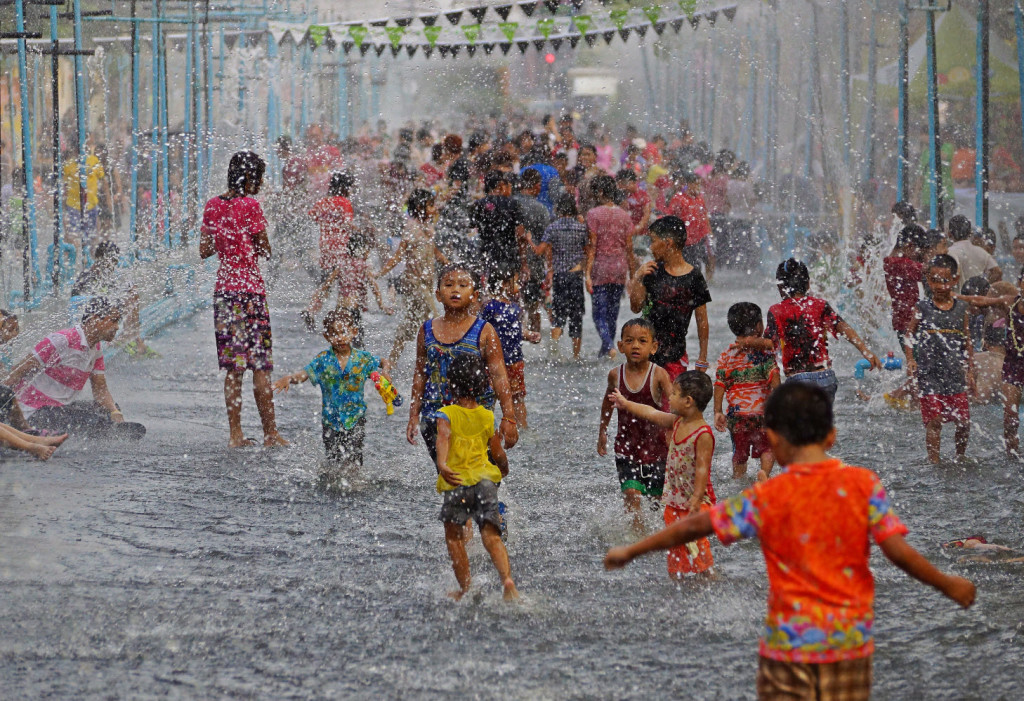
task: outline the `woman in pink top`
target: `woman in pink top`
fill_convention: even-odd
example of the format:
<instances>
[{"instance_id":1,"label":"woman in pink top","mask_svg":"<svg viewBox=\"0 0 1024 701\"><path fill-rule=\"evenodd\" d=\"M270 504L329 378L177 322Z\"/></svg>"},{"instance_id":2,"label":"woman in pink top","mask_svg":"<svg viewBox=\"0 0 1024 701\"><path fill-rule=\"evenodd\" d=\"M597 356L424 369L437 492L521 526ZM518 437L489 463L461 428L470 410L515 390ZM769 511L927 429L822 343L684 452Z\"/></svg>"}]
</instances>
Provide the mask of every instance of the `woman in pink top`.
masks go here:
<instances>
[{"instance_id":1,"label":"woman in pink top","mask_svg":"<svg viewBox=\"0 0 1024 701\"><path fill-rule=\"evenodd\" d=\"M592 313L595 326L601 339L600 356L614 357L617 321L622 294L628 277L636 268L632 245L633 224L630 214L614 204L618 188L613 177L606 175L600 175L593 178L591 186L598 205L589 210L586 216L590 237L586 267L586 289L592 296Z\"/></svg>"},{"instance_id":2,"label":"woman in pink top","mask_svg":"<svg viewBox=\"0 0 1024 701\"><path fill-rule=\"evenodd\" d=\"M229 448L253 445L243 434L241 424L241 387L245 371L252 369L255 401L264 427L265 447L288 444L277 432L270 374L273 368L271 329L264 282L257 263L257 257L269 258L271 252L267 232L267 224L260 205L253 197L259 192L266 164L255 152L244 151L233 154L228 169L228 188L225 193L208 201L204 210L200 244L200 257L205 259L217 254L219 261L214 296L214 318L219 367L227 371L224 388L229 425Z\"/></svg>"}]
</instances>

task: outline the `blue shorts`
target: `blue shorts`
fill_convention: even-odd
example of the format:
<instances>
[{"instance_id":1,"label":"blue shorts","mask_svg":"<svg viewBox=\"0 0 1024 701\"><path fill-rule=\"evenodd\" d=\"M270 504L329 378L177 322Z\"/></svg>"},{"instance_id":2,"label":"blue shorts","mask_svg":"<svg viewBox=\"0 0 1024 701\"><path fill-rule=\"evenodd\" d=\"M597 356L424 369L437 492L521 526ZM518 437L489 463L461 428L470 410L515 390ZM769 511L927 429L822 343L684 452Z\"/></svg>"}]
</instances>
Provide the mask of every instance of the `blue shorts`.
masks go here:
<instances>
[{"instance_id":1,"label":"blue shorts","mask_svg":"<svg viewBox=\"0 0 1024 701\"><path fill-rule=\"evenodd\" d=\"M834 402L838 387L838 382L835 372L831 369L818 371L798 373L787 376L786 383L795 382L811 384L819 386L829 394L830 400Z\"/></svg>"}]
</instances>

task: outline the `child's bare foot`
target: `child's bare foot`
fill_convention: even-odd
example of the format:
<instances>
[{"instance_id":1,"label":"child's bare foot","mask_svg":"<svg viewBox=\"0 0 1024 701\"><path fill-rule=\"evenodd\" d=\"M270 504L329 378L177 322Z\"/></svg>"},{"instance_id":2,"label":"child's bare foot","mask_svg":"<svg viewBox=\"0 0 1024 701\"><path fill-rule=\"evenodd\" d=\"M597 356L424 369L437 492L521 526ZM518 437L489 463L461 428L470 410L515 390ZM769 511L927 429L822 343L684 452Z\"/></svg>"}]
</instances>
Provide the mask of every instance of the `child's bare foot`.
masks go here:
<instances>
[{"instance_id":1,"label":"child's bare foot","mask_svg":"<svg viewBox=\"0 0 1024 701\"><path fill-rule=\"evenodd\" d=\"M467 590L457 590L449 592L448 595L451 598L456 601L460 601L467 592L468 588Z\"/></svg>"},{"instance_id":2,"label":"child's bare foot","mask_svg":"<svg viewBox=\"0 0 1024 701\"><path fill-rule=\"evenodd\" d=\"M41 445L48 446L58 446L65 442L69 436L69 434L65 433L57 436L33 436L31 442Z\"/></svg>"},{"instance_id":3,"label":"child's bare foot","mask_svg":"<svg viewBox=\"0 0 1024 701\"><path fill-rule=\"evenodd\" d=\"M745 478L747 475L747 466L745 463L741 465L734 464L732 477L734 480L739 479Z\"/></svg>"},{"instance_id":4,"label":"child's bare foot","mask_svg":"<svg viewBox=\"0 0 1024 701\"><path fill-rule=\"evenodd\" d=\"M278 433L274 431L274 433L266 435L264 442L264 447L283 447L288 446L291 444Z\"/></svg>"},{"instance_id":5,"label":"child's bare foot","mask_svg":"<svg viewBox=\"0 0 1024 701\"><path fill-rule=\"evenodd\" d=\"M49 459L56 450L56 446L39 444L35 444L27 451L40 460L45 461Z\"/></svg>"},{"instance_id":6,"label":"child's bare foot","mask_svg":"<svg viewBox=\"0 0 1024 701\"><path fill-rule=\"evenodd\" d=\"M504 582L503 589L503 597L505 601L513 601L518 599L519 595L515 585L511 578L507 578Z\"/></svg>"},{"instance_id":7,"label":"child's bare foot","mask_svg":"<svg viewBox=\"0 0 1024 701\"><path fill-rule=\"evenodd\" d=\"M769 479L767 473L762 469L758 471L756 479L757 482L765 482Z\"/></svg>"},{"instance_id":8,"label":"child's bare foot","mask_svg":"<svg viewBox=\"0 0 1024 701\"><path fill-rule=\"evenodd\" d=\"M236 448L251 447L256 445L254 440L247 438L243 435L236 436L230 436L228 446L230 448Z\"/></svg>"}]
</instances>

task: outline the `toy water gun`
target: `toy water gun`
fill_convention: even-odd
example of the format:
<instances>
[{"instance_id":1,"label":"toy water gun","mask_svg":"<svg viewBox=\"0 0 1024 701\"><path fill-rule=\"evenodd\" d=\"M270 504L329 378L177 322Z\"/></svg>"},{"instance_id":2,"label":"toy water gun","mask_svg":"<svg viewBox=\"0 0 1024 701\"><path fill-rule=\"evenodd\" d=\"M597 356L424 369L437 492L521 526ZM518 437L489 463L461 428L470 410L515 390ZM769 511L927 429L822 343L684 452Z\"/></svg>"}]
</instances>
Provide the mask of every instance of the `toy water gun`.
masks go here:
<instances>
[{"instance_id":1,"label":"toy water gun","mask_svg":"<svg viewBox=\"0 0 1024 701\"><path fill-rule=\"evenodd\" d=\"M394 406L402 406L402 399L397 390L386 377L378 372L371 372L370 378L386 406L386 414L391 416L394 412Z\"/></svg>"},{"instance_id":2,"label":"toy water gun","mask_svg":"<svg viewBox=\"0 0 1024 701\"><path fill-rule=\"evenodd\" d=\"M882 360L882 368L889 371L901 370L903 367L903 362L901 358L895 356L894 352L890 351ZM863 380L865 372L870 369L871 365L869 361L865 359L859 359L855 365L854 378Z\"/></svg>"}]
</instances>

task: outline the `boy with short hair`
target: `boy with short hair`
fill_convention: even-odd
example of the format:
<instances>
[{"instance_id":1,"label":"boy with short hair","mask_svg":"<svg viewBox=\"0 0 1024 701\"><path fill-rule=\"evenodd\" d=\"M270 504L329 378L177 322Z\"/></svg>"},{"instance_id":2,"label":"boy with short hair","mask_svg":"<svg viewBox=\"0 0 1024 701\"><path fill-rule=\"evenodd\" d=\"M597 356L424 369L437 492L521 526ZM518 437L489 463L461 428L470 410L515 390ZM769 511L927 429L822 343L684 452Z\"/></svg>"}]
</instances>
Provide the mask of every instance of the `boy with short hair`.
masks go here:
<instances>
[{"instance_id":1,"label":"boy with short hair","mask_svg":"<svg viewBox=\"0 0 1024 701\"><path fill-rule=\"evenodd\" d=\"M699 352L694 368L704 371L708 369L707 357L709 328L706 305L711 299L706 281L700 271L684 259L683 252L687 238L687 226L679 217L668 215L650 224L651 250L654 260L644 264L631 279L628 289L631 311L642 314L654 327L660 346L651 359L667 371L672 379L684 372L689 364L686 342L691 316L696 317Z\"/></svg>"},{"instance_id":2,"label":"boy with short hair","mask_svg":"<svg viewBox=\"0 0 1024 701\"><path fill-rule=\"evenodd\" d=\"M731 305L727 317L728 326L737 339L719 357L716 372L714 403L714 424L717 431L724 431L727 427L733 443L733 478L738 479L746 475L748 457L761 460L758 479L765 479L770 475L774 460L764 432L764 406L771 391L780 385L780 373L773 353L749 348L741 344L744 339L761 337L764 330L761 308L752 302L743 302ZM723 414L723 398L728 402L727 410Z\"/></svg>"},{"instance_id":3,"label":"boy with short hair","mask_svg":"<svg viewBox=\"0 0 1024 701\"><path fill-rule=\"evenodd\" d=\"M619 409L614 449L615 459L621 489L627 511L632 514L634 531L643 532L642 497L660 498L664 487L667 448L663 427ZM631 319L622 328L618 348L626 362L609 372L606 393L602 402L597 451L600 456L607 455L607 430L613 410L612 396L617 390L628 400L658 409L663 407L671 391L671 379L666 371L651 361L651 356L659 348L652 324L644 319Z\"/></svg>"},{"instance_id":4,"label":"boy with short hair","mask_svg":"<svg viewBox=\"0 0 1024 701\"><path fill-rule=\"evenodd\" d=\"M631 546L610 549L604 562L607 569L621 568L642 553L673 548L715 534L725 546L742 538L759 537L766 562L770 589L765 633L760 642L757 687L760 699L819 698L869 699L871 682L874 581L869 565L869 539L873 539L896 566L967 608L975 601L975 586L968 580L942 573L903 539L908 529L900 522L877 475L869 469L848 466L827 454L836 438L831 401L823 388L805 384L784 384L767 401L765 413L766 434L773 453L787 471L716 505L708 512L696 513Z\"/></svg>"}]
</instances>

